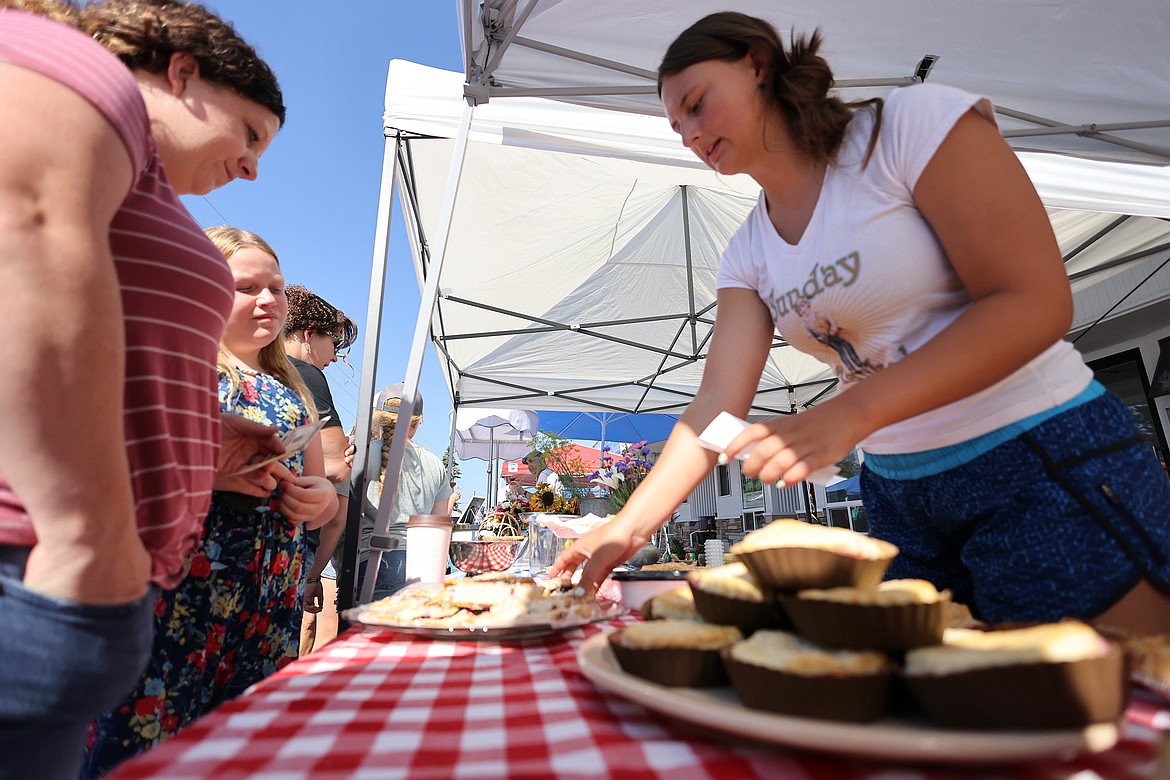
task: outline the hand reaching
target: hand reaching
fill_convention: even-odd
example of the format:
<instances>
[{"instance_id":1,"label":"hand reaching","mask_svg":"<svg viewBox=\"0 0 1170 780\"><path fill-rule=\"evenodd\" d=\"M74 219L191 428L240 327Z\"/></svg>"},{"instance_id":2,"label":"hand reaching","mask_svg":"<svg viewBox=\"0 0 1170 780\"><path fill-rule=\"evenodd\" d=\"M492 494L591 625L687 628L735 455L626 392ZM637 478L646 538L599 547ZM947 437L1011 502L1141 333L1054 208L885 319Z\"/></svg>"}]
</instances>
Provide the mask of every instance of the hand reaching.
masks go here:
<instances>
[{"instance_id":1,"label":"hand reaching","mask_svg":"<svg viewBox=\"0 0 1170 780\"><path fill-rule=\"evenodd\" d=\"M548 571L550 577L571 576L580 564L585 564L578 585L593 593L614 568L630 558L648 541L648 537L640 534L633 529L633 524L624 521L620 514L615 519L583 535L561 553Z\"/></svg>"},{"instance_id":2,"label":"hand reaching","mask_svg":"<svg viewBox=\"0 0 1170 780\"><path fill-rule=\"evenodd\" d=\"M765 483L779 483L794 484L805 479L813 472L834 464L847 455L862 436L850 427L850 418L838 408L825 404L802 412L751 425L734 438L725 451L727 457L734 457L749 444L755 443L755 447L741 466L742 473L750 477L758 476Z\"/></svg>"}]
</instances>

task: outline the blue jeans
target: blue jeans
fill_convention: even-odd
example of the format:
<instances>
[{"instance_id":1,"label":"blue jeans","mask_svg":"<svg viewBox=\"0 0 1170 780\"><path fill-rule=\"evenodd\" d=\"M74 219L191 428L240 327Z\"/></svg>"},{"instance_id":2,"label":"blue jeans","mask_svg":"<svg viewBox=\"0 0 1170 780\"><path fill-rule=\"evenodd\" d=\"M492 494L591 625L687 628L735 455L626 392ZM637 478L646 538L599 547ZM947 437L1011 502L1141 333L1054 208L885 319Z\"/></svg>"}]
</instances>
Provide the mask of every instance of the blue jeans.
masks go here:
<instances>
[{"instance_id":1,"label":"blue jeans","mask_svg":"<svg viewBox=\"0 0 1170 780\"><path fill-rule=\"evenodd\" d=\"M147 662L153 635L153 608L159 593L153 586L142 599L124 605L98 606L67 602L28 590L21 582L29 549L0 546L0 669L0 780L77 779L83 758L87 723L113 706L133 688Z\"/></svg>"},{"instance_id":2,"label":"blue jeans","mask_svg":"<svg viewBox=\"0 0 1170 780\"><path fill-rule=\"evenodd\" d=\"M397 549L383 552L374 589L373 600L384 598L402 589L406 583L405 567L406 559L406 553L404 549ZM361 561L359 565L357 576L359 601L361 594L367 565L367 561Z\"/></svg>"}]
</instances>

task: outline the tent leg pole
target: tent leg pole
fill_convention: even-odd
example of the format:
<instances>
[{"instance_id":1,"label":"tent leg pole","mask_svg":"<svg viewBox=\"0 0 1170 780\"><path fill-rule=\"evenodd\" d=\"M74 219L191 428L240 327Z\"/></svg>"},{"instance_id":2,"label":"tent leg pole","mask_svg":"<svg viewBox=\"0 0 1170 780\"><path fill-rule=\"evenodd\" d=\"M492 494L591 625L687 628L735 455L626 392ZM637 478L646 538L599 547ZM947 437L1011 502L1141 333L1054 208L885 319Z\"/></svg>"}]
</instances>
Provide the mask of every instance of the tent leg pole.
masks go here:
<instances>
[{"instance_id":1,"label":"tent leg pole","mask_svg":"<svg viewBox=\"0 0 1170 780\"><path fill-rule=\"evenodd\" d=\"M359 378L359 396L355 424L355 457L351 474L350 491L341 569L338 573L338 612L353 606L359 550L361 519L365 499L375 377L389 248L393 200L398 169L397 164L402 138L386 139L373 251L361 372Z\"/></svg>"},{"instance_id":2,"label":"tent leg pole","mask_svg":"<svg viewBox=\"0 0 1170 780\"><path fill-rule=\"evenodd\" d=\"M446 253L454 209L464 162L474 108L473 102L469 99L465 104L461 117L448 176L436 239L436 249L426 270L426 281L420 297L420 305L404 380L404 396L401 401L399 419L409 419L413 414L414 400L417 394L426 345L439 292L439 282ZM395 497L405 450L409 425L397 425L395 429L388 461L383 490L384 495ZM362 589L361 604L372 600L381 553L371 555ZM374 536L387 536L391 521L390 512L393 500L380 501L374 528ZM372 395L368 405L372 404Z\"/></svg>"}]
</instances>

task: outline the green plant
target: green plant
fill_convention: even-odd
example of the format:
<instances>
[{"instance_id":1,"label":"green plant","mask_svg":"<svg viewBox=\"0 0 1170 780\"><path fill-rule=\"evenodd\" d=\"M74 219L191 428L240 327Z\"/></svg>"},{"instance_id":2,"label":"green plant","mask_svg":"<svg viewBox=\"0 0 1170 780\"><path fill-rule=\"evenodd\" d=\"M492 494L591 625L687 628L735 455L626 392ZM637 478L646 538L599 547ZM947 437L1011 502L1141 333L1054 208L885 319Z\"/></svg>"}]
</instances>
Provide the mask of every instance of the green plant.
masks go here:
<instances>
[{"instance_id":1,"label":"green plant","mask_svg":"<svg viewBox=\"0 0 1170 780\"><path fill-rule=\"evenodd\" d=\"M535 458L534 469L547 468L556 474L566 494L570 497L578 499L590 493L587 477L588 467L575 445L571 441L553 433L538 431L534 436L532 442L533 451L528 458Z\"/></svg>"}]
</instances>

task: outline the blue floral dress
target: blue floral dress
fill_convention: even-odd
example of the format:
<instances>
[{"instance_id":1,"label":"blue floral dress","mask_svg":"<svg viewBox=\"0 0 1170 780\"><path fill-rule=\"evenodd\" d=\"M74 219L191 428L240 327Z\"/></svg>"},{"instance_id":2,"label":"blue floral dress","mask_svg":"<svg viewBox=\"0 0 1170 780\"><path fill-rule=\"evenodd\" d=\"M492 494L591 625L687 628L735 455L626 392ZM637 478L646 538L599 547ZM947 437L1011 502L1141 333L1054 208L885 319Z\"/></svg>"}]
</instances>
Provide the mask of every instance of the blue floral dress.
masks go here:
<instances>
[{"instance_id":1,"label":"blue floral dress","mask_svg":"<svg viewBox=\"0 0 1170 780\"><path fill-rule=\"evenodd\" d=\"M205 522L203 541L191 552L187 577L173 590L163 592L155 606L155 631L151 659L135 690L120 705L91 724L83 778L100 776L121 762L149 748L297 658L299 646L301 571L304 543L300 524L289 521L275 509L279 490L255 509L242 509L230 494L215 493ZM282 432L308 421L308 411L298 396L277 379L262 373L245 373L233 393L226 377L221 377L219 389L222 410L279 427ZM302 453L285 462L294 473L303 473Z\"/></svg>"}]
</instances>

